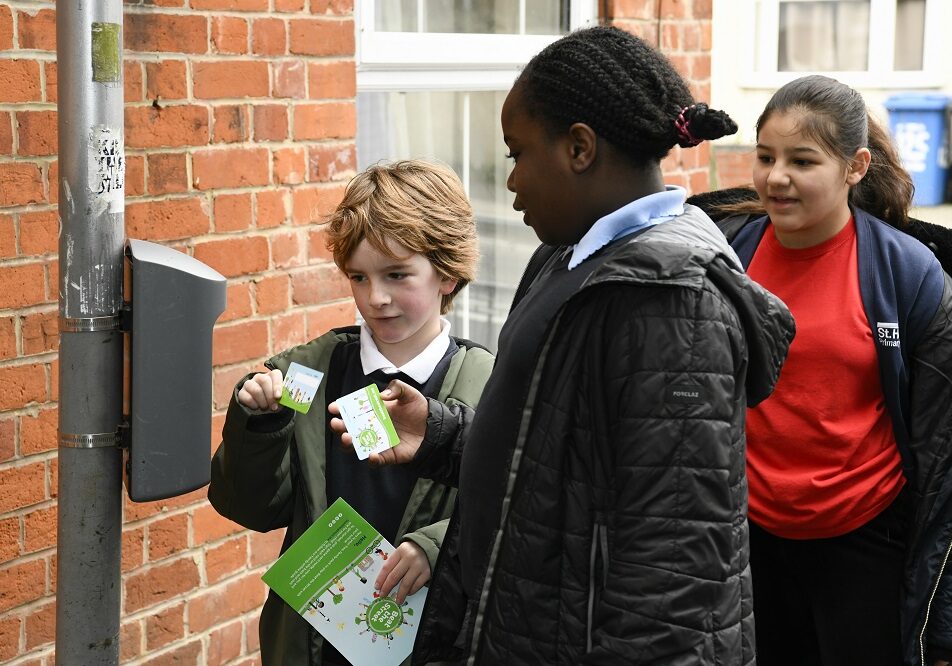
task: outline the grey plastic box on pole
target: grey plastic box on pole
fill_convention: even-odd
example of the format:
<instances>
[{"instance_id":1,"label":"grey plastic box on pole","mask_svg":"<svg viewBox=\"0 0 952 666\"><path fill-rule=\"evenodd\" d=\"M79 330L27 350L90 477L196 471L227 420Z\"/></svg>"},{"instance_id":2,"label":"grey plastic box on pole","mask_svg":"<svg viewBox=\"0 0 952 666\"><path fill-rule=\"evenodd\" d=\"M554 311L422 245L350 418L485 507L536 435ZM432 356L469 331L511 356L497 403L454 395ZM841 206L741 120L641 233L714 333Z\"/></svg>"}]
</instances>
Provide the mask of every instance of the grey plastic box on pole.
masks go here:
<instances>
[{"instance_id":1,"label":"grey plastic box on pole","mask_svg":"<svg viewBox=\"0 0 952 666\"><path fill-rule=\"evenodd\" d=\"M180 495L208 484L210 476L210 457L212 366L212 329L226 302L226 280L222 275L192 257L163 246L141 240L130 240L126 251L131 263L132 299L129 446L126 464L128 493L132 501L145 502Z\"/></svg>"}]
</instances>

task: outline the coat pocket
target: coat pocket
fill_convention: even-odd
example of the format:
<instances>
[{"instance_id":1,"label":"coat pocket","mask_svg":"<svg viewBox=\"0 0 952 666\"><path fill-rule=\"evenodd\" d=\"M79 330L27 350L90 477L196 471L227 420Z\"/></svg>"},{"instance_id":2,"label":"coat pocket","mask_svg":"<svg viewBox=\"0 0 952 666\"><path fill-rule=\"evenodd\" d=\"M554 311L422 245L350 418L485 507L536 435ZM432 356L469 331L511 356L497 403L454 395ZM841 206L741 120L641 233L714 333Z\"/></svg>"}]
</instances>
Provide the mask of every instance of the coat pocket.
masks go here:
<instances>
[{"instance_id":1,"label":"coat pocket","mask_svg":"<svg viewBox=\"0 0 952 666\"><path fill-rule=\"evenodd\" d=\"M600 602L602 593L607 585L608 567L609 560L608 551L608 539L607 526L603 519L596 518L593 527L590 550L588 596L586 628L586 652L591 652L593 647L594 616L596 608Z\"/></svg>"}]
</instances>

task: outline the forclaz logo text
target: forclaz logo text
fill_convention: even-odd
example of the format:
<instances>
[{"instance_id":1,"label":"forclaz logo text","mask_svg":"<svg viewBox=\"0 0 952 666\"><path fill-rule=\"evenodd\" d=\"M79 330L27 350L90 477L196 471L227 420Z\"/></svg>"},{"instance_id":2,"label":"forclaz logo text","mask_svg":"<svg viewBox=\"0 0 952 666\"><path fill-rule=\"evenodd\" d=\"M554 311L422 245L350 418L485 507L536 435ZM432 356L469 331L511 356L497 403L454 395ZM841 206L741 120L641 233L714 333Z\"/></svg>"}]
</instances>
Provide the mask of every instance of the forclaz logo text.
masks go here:
<instances>
[{"instance_id":1,"label":"forclaz logo text","mask_svg":"<svg viewBox=\"0 0 952 666\"><path fill-rule=\"evenodd\" d=\"M898 323L891 323L877 322L877 333L879 342L882 346L893 347L900 347L900 337Z\"/></svg>"}]
</instances>

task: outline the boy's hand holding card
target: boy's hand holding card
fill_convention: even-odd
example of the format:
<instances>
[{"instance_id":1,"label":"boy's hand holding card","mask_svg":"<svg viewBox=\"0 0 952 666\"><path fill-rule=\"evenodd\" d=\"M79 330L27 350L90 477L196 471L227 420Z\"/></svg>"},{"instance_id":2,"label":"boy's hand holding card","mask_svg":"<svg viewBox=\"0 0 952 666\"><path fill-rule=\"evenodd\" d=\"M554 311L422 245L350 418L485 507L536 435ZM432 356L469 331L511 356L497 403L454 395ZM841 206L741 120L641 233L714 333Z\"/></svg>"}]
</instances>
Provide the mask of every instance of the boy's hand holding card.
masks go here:
<instances>
[{"instance_id":1,"label":"boy's hand holding card","mask_svg":"<svg viewBox=\"0 0 952 666\"><path fill-rule=\"evenodd\" d=\"M278 403L301 413L307 413L314 399L323 376L322 372L307 367L292 361L289 366L283 383L282 394Z\"/></svg>"},{"instance_id":2,"label":"boy's hand holding card","mask_svg":"<svg viewBox=\"0 0 952 666\"><path fill-rule=\"evenodd\" d=\"M371 454L383 452L397 444L399 439L376 385L372 384L336 400L343 421L353 440L353 447L359 459L367 459Z\"/></svg>"}]
</instances>

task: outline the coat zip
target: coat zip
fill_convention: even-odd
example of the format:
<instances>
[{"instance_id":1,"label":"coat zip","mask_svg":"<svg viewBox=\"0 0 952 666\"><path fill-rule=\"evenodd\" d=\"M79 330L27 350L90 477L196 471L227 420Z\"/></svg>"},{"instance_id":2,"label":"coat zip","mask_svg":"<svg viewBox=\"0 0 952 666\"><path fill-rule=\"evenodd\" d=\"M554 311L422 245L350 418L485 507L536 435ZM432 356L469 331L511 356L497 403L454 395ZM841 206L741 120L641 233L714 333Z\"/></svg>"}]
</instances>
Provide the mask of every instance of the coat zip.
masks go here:
<instances>
[{"instance_id":1,"label":"coat zip","mask_svg":"<svg viewBox=\"0 0 952 666\"><path fill-rule=\"evenodd\" d=\"M926 666L924 640L925 634L929 619L932 603L939 587L945 568L952 553L952 541L951 539L947 548L941 565L938 572L937 578L928 602L926 609L925 619L919 636L920 656L922 666Z\"/></svg>"}]
</instances>

